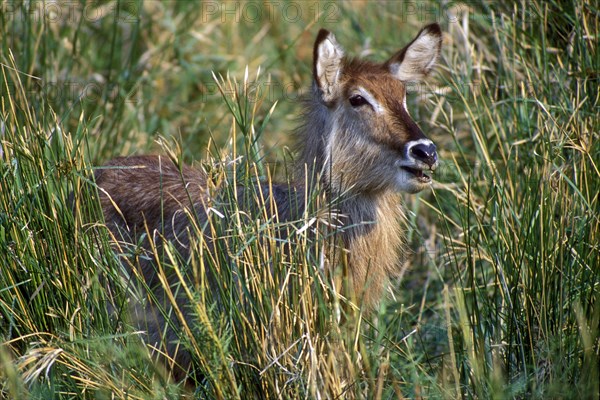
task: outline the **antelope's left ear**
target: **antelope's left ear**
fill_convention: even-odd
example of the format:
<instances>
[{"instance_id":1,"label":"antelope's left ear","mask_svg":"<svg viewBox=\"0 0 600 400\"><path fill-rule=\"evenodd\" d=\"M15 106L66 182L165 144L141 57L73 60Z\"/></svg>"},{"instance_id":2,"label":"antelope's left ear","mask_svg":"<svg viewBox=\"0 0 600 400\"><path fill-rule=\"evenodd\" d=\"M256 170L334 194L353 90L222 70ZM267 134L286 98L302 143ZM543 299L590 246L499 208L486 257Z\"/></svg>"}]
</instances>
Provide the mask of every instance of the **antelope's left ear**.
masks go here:
<instances>
[{"instance_id":1,"label":"antelope's left ear","mask_svg":"<svg viewBox=\"0 0 600 400\"><path fill-rule=\"evenodd\" d=\"M412 42L392 56L385 64L389 68L391 73L397 77L400 81L420 81L427 76L434 67L441 51L442 37L441 29L437 22L424 27Z\"/></svg>"}]
</instances>

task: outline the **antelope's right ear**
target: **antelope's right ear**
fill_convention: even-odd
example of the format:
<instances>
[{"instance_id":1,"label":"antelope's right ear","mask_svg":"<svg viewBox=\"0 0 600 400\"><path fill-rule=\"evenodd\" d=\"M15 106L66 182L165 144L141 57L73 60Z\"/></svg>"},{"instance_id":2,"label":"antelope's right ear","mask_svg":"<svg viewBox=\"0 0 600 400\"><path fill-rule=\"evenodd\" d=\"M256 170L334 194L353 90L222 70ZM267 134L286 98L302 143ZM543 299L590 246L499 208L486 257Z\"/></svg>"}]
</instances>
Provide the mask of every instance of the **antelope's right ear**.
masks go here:
<instances>
[{"instance_id":1,"label":"antelope's right ear","mask_svg":"<svg viewBox=\"0 0 600 400\"><path fill-rule=\"evenodd\" d=\"M322 28L319 32L315 42L313 54L313 73L314 79L317 85L321 90L324 101L329 101L333 99L335 88L341 74L342 62L344 55L344 50L338 43L333 34Z\"/></svg>"}]
</instances>

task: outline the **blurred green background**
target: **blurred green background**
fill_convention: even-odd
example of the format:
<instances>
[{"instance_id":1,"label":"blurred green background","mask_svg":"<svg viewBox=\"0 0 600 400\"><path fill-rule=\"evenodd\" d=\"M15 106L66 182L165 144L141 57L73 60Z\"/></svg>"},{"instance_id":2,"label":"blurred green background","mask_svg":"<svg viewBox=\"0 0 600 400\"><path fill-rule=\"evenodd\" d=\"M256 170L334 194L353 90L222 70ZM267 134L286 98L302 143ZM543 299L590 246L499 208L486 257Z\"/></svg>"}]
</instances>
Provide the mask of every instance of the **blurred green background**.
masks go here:
<instances>
[{"instance_id":1,"label":"blurred green background","mask_svg":"<svg viewBox=\"0 0 600 400\"><path fill-rule=\"evenodd\" d=\"M439 22L444 32L444 48L437 73L408 98L411 115L438 147L442 164L432 190L405 199L409 217L408 240L411 250L405 261L402 278L375 315L367 318L353 340L328 345L351 359L348 381L322 371L306 358L297 359L293 389L276 391L284 377L238 377L231 396L245 398L247 387L263 387L262 396L288 398L598 398L600 253L599 176L599 4L574 1L469 2L335 1L3 1L0 16L0 180L0 398L179 398L182 389L156 371L143 369L150 357L132 342L131 328L107 314L102 276L118 280L118 268L107 252L106 236L101 241L70 211L67 197L87 180L85 172L115 156L165 152L161 139L191 164L203 159L227 160L232 150L233 119L212 75L228 77L237 91L243 92L246 69L252 98L258 97L249 125L261 126L274 102L278 102L260 137L264 164L273 166L282 162L291 146L302 95L310 89L313 39L321 26L333 31L349 54L381 61L408 43L425 23ZM212 398L221 383L216 377L198 398ZM233 352L225 355L227 362L238 358Z\"/></svg>"}]
</instances>

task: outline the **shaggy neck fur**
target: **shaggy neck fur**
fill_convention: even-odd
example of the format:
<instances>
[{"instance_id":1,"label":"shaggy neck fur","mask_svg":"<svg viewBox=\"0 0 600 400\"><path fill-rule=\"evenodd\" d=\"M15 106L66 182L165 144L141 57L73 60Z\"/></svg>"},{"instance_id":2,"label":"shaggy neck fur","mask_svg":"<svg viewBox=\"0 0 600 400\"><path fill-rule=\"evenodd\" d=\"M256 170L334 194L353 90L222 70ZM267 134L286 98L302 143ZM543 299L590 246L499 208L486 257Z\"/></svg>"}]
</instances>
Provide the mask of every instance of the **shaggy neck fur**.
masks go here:
<instances>
[{"instance_id":1,"label":"shaggy neck fur","mask_svg":"<svg viewBox=\"0 0 600 400\"><path fill-rule=\"evenodd\" d=\"M400 262L399 258L403 245L403 232L402 225L405 220L401 205L402 196L391 188L385 188L376 192L361 191L359 187L352 187L350 179L346 185L335 184L335 165L331 164L332 154L335 150L329 143L336 125L329 109L318 98L318 91L313 86L313 97L305 101L305 107L302 119L305 123L296 130L297 139L300 144L296 178L298 182L307 182L311 186L307 192L319 185L321 190L326 193L329 206L343 216L339 220L345 225L340 234L345 251L336 252L336 256L347 257L349 271L353 281L357 298L368 304L380 298L381 292L388 277L397 274Z\"/></svg>"}]
</instances>

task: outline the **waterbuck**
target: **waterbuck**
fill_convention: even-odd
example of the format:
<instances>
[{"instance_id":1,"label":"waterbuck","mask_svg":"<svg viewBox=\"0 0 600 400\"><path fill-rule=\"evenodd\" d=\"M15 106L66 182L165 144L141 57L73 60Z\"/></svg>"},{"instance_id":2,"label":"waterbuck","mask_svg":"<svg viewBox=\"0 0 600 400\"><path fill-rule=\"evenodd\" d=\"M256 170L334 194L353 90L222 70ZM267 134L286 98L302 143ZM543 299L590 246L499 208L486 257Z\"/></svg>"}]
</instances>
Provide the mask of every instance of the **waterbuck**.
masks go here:
<instances>
[{"instance_id":1,"label":"waterbuck","mask_svg":"<svg viewBox=\"0 0 600 400\"><path fill-rule=\"evenodd\" d=\"M409 44L382 63L347 57L333 34L324 29L319 32L314 45L313 75L314 81L297 133L301 145L295 165L296 174L291 183L259 186L265 197L264 204L269 205L282 221L300 219L304 210L305 194L316 190L335 203L335 209L346 229L340 229L341 242L347 257L347 271L358 301L368 305L380 298L386 280L399 269L399 259L403 241L401 192L417 193L430 185L432 172L438 164L437 148L412 119L406 107L407 82L419 82L433 69L441 49L442 37L439 25L433 23L423 28ZM115 159L96 171L95 181L100 190L101 202L107 225L117 237L127 234L134 243L140 240L148 245L155 232L177 243L177 247L185 256L191 214L199 220L206 220L207 204L213 204L207 189L208 178L202 170L186 166L179 167L167 157L151 156L135 156ZM146 263L142 269L149 287L155 287L158 283L152 263ZM238 190L252 190L255 194L257 187ZM210 232L203 235L210 240ZM185 360L179 359L179 364L185 364Z\"/></svg>"}]
</instances>

